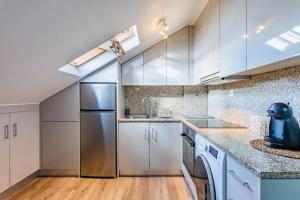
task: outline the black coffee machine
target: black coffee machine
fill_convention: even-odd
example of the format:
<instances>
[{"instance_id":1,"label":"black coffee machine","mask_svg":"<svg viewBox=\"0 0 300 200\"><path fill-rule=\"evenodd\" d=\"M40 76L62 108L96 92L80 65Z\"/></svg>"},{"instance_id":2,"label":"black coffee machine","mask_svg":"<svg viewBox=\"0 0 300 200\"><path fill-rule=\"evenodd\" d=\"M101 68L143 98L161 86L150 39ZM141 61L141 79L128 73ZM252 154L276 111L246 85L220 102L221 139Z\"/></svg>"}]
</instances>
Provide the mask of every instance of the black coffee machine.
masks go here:
<instances>
[{"instance_id":1,"label":"black coffee machine","mask_svg":"<svg viewBox=\"0 0 300 200\"><path fill-rule=\"evenodd\" d=\"M282 103L273 103L269 108L267 112L268 112L268 116L271 117L269 127L269 135L265 137L265 142L266 146L268 146L272 148L276 148L294 150L300 150L300 132L299 125L297 119L293 116L293 112L291 107L290 107L288 102L288 104Z\"/></svg>"}]
</instances>

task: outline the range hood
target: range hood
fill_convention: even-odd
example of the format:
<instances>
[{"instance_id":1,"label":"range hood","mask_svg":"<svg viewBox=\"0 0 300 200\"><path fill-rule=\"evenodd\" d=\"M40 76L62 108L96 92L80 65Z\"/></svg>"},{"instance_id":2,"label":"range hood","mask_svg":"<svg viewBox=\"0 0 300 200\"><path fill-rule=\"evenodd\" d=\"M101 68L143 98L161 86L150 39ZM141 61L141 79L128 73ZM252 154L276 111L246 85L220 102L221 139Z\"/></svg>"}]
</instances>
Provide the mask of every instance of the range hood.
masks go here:
<instances>
[{"instance_id":1,"label":"range hood","mask_svg":"<svg viewBox=\"0 0 300 200\"><path fill-rule=\"evenodd\" d=\"M252 77L249 75L237 75L223 76L225 77L220 76L219 71L218 73L208 76L201 78L201 84L206 85L218 85L233 82L245 80L248 80Z\"/></svg>"}]
</instances>

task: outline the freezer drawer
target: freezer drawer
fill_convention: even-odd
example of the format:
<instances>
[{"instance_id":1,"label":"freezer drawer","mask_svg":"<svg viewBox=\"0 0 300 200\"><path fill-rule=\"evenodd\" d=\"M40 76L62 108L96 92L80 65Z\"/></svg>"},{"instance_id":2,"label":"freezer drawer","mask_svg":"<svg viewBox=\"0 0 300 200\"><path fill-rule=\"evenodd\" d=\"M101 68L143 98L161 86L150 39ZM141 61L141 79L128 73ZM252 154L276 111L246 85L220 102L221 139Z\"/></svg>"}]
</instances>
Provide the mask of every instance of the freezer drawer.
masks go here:
<instances>
[{"instance_id":1,"label":"freezer drawer","mask_svg":"<svg viewBox=\"0 0 300 200\"><path fill-rule=\"evenodd\" d=\"M111 111L107 112L103 111L99 112L95 111L90 111L88 112L81 112L80 116L81 120L80 124L81 126L81 133L80 137L81 139L80 143L81 147L80 163L81 167L80 168L81 176L92 177L116 177L116 111Z\"/></svg>"},{"instance_id":2,"label":"freezer drawer","mask_svg":"<svg viewBox=\"0 0 300 200\"><path fill-rule=\"evenodd\" d=\"M80 86L80 106L81 110L115 110L116 108L116 84L92 83L81 83Z\"/></svg>"}]
</instances>

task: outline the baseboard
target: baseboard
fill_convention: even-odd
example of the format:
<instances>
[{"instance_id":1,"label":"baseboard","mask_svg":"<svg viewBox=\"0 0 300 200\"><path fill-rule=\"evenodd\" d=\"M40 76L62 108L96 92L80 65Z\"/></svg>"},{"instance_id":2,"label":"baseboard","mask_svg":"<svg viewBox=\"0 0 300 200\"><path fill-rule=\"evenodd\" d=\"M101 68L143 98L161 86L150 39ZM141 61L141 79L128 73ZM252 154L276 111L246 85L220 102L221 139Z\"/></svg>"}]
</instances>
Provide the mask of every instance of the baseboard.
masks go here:
<instances>
[{"instance_id":1,"label":"baseboard","mask_svg":"<svg viewBox=\"0 0 300 200\"><path fill-rule=\"evenodd\" d=\"M8 189L0 194L0 200L4 200L7 199L15 194L23 188L27 186L30 183L36 178L39 176L39 170L35 172L23 180L16 184L12 186Z\"/></svg>"},{"instance_id":2,"label":"baseboard","mask_svg":"<svg viewBox=\"0 0 300 200\"><path fill-rule=\"evenodd\" d=\"M120 170L119 172L120 176L182 176L182 174L181 170Z\"/></svg>"},{"instance_id":3,"label":"baseboard","mask_svg":"<svg viewBox=\"0 0 300 200\"><path fill-rule=\"evenodd\" d=\"M79 177L79 169L41 169L40 172L40 176L44 176L59 177Z\"/></svg>"}]
</instances>

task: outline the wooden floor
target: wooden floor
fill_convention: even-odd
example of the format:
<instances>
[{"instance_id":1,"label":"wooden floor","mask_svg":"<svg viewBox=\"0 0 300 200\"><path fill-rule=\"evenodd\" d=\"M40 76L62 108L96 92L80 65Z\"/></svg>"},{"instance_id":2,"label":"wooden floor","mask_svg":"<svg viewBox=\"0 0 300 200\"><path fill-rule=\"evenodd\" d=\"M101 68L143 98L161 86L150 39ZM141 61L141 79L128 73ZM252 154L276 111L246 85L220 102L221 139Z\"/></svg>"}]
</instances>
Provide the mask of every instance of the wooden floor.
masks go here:
<instances>
[{"instance_id":1,"label":"wooden floor","mask_svg":"<svg viewBox=\"0 0 300 200\"><path fill-rule=\"evenodd\" d=\"M77 178L65 177L61 178L49 177L38 178L23 189L10 198L10 200L41 200L39 199L56 200L60 199L67 200L191 200L183 178L181 177L123 177L116 179L97 179Z\"/></svg>"}]
</instances>

